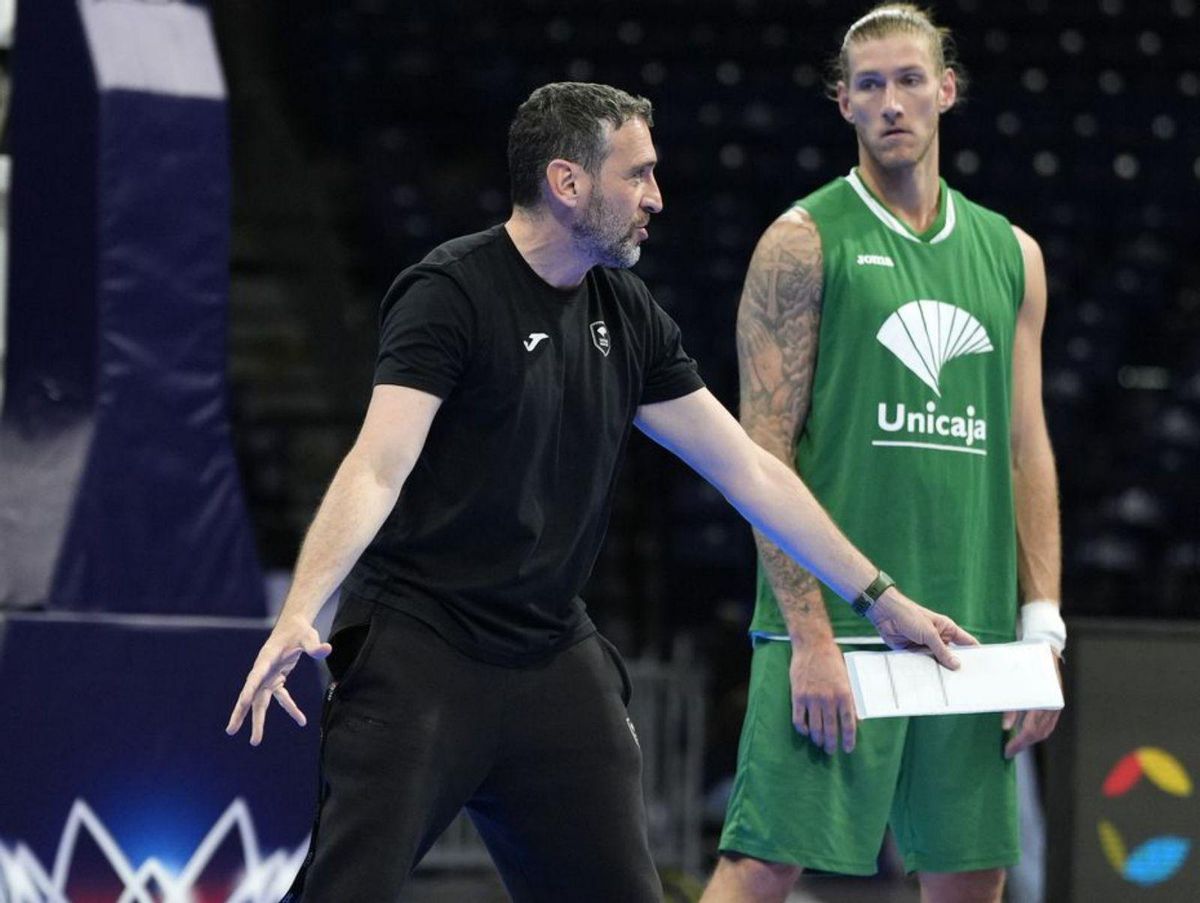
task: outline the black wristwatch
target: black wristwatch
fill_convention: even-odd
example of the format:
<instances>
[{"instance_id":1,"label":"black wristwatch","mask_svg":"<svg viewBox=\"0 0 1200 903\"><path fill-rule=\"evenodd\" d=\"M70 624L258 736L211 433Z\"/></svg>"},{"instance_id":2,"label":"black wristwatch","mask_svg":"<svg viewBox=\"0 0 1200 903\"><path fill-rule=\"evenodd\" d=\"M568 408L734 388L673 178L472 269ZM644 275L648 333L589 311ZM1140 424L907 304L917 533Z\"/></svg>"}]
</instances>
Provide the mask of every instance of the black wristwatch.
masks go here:
<instances>
[{"instance_id":1,"label":"black wristwatch","mask_svg":"<svg viewBox=\"0 0 1200 903\"><path fill-rule=\"evenodd\" d=\"M884 571L880 570L875 578L858 597L851 601L851 605L855 612L861 616L865 617L872 606L887 589L895 586L895 581L888 575Z\"/></svg>"}]
</instances>

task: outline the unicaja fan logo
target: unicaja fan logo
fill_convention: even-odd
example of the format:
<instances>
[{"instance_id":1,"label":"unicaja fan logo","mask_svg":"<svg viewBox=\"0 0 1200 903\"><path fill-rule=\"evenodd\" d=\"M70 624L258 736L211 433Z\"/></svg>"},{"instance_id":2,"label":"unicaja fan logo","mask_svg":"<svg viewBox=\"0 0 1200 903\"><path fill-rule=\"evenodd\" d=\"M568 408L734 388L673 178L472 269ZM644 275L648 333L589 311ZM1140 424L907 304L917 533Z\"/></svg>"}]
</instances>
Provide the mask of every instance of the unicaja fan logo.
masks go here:
<instances>
[{"instance_id":1,"label":"unicaja fan logo","mask_svg":"<svg viewBox=\"0 0 1200 903\"><path fill-rule=\"evenodd\" d=\"M940 377L943 366L951 360L966 355L991 352L993 347L986 331L976 318L954 305L939 301L919 300L907 303L891 314L878 331L876 338L940 398Z\"/></svg>"},{"instance_id":2,"label":"unicaja fan logo","mask_svg":"<svg viewBox=\"0 0 1200 903\"><path fill-rule=\"evenodd\" d=\"M905 367L941 398L941 378L943 367L952 360L968 355L989 353L994 349L986 331L976 318L955 305L935 300L916 300L904 304L890 315L875 336ZM986 457L987 422L973 404L960 411L939 411L936 401L930 400L921 408L909 409L904 403L878 404L877 425L884 433L903 434L894 438L872 440L872 446L893 446L968 453Z\"/></svg>"},{"instance_id":3,"label":"unicaja fan logo","mask_svg":"<svg viewBox=\"0 0 1200 903\"><path fill-rule=\"evenodd\" d=\"M1099 842L1106 858L1115 871L1125 880L1141 886L1150 886L1162 883L1173 877L1183 865L1190 853L1191 841L1183 837L1166 834L1149 838L1132 850L1128 850L1124 839L1116 826L1105 818L1098 823ZM1121 758L1109 772L1102 786L1103 796L1110 798L1123 797L1146 781L1154 788L1173 797L1186 798L1192 796L1193 784L1188 773L1176 758L1164 750L1153 747L1140 747Z\"/></svg>"}]
</instances>

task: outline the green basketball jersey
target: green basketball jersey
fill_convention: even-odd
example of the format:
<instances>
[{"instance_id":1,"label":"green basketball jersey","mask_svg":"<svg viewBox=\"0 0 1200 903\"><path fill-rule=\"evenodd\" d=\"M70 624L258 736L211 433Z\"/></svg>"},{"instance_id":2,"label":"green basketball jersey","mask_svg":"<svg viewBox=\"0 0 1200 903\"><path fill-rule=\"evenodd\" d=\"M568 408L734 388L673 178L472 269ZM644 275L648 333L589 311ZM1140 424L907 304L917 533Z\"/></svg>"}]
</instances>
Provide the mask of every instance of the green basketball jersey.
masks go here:
<instances>
[{"instance_id":1,"label":"green basketball jersey","mask_svg":"<svg viewBox=\"0 0 1200 903\"><path fill-rule=\"evenodd\" d=\"M855 170L798 202L817 225L823 252L824 289L811 409L795 451L798 472L848 537L910 597L953 618L984 641L1012 640L1017 606L1016 535L1010 456L1012 349L1017 314L1024 294L1024 258L1008 221L941 184L939 215L927 233L916 234L875 199ZM761 566L752 632L777 636L787 629ZM866 636L874 631L844 602L825 587L825 601L837 636Z\"/></svg>"}]
</instances>

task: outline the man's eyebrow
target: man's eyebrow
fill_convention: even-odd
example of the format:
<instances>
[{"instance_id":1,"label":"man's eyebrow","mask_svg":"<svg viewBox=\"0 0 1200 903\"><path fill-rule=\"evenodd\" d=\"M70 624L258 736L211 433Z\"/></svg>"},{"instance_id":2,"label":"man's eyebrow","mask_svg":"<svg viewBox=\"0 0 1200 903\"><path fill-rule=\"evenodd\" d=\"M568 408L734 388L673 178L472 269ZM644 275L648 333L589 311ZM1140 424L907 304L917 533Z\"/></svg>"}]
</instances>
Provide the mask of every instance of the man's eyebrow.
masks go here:
<instances>
[{"instance_id":1,"label":"man's eyebrow","mask_svg":"<svg viewBox=\"0 0 1200 903\"><path fill-rule=\"evenodd\" d=\"M890 70L899 74L908 74L912 72L925 72L925 66L919 63L911 63L901 65ZM873 76L878 77L882 77L885 71L881 69L874 68L872 69L864 69L854 73L853 78L856 80L860 78Z\"/></svg>"}]
</instances>

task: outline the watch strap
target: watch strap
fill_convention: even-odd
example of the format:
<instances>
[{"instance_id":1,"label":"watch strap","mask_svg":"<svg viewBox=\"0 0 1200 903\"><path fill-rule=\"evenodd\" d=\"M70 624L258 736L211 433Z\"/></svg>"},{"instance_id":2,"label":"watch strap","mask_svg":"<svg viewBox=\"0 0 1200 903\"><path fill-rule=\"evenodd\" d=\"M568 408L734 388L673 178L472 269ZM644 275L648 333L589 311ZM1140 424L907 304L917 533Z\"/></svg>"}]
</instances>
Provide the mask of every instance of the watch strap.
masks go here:
<instances>
[{"instance_id":1,"label":"watch strap","mask_svg":"<svg viewBox=\"0 0 1200 903\"><path fill-rule=\"evenodd\" d=\"M883 571L879 570L875 578L862 592L858 597L851 601L851 605L854 611L861 616L865 617L872 606L885 591L895 585L895 581Z\"/></svg>"}]
</instances>

